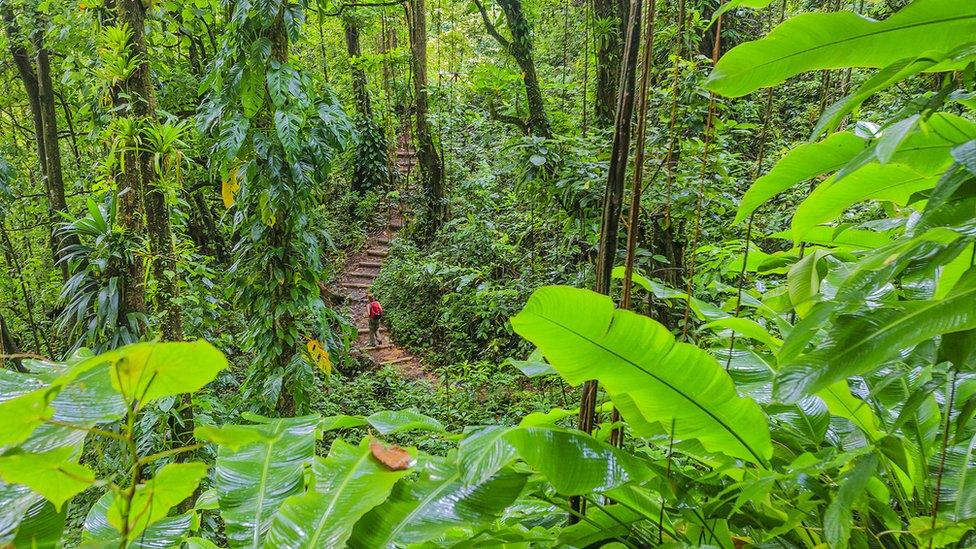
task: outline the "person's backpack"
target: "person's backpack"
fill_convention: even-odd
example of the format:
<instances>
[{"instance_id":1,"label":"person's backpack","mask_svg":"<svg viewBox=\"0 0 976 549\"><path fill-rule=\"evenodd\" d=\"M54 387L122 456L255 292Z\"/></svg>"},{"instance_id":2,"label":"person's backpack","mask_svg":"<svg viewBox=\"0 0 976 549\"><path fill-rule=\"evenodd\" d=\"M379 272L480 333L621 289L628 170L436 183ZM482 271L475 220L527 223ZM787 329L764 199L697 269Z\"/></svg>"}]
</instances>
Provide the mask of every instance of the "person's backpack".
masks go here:
<instances>
[{"instance_id":1,"label":"person's backpack","mask_svg":"<svg viewBox=\"0 0 976 549\"><path fill-rule=\"evenodd\" d=\"M383 314L383 310L381 304L377 301L373 300L370 305L371 311L374 317L381 318Z\"/></svg>"}]
</instances>

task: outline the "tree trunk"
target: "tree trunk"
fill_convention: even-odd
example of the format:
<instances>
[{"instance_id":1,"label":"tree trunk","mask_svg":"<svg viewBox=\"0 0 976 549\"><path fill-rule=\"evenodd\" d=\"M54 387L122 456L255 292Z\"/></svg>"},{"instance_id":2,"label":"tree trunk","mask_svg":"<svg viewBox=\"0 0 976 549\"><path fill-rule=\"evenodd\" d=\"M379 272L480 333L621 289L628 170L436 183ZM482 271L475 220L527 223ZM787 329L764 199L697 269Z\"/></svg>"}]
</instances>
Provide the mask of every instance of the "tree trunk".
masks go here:
<instances>
[{"instance_id":1,"label":"tree trunk","mask_svg":"<svg viewBox=\"0 0 976 549\"><path fill-rule=\"evenodd\" d=\"M619 236L619 226L629 154L634 105L635 77L640 35L641 0L631 0L627 22L628 28L621 71L624 81L618 92L615 130L605 195L598 256L597 260L595 290L603 294L610 294L611 273L616 259ZM591 380L584 383L578 423L579 429L588 433L593 432L597 391L597 381ZM575 510L583 512L583 500L575 498L570 500Z\"/></svg>"},{"instance_id":2,"label":"tree trunk","mask_svg":"<svg viewBox=\"0 0 976 549\"><path fill-rule=\"evenodd\" d=\"M372 118L372 113L370 100L367 89L367 82L366 75L364 70L352 65L351 72L351 79L357 113L361 116L368 118ZM351 61L361 56L360 32L357 22L351 18L348 17L343 19L347 51Z\"/></svg>"},{"instance_id":3,"label":"tree trunk","mask_svg":"<svg viewBox=\"0 0 976 549\"><path fill-rule=\"evenodd\" d=\"M1 357L4 355L15 355L20 353L20 349L16 341L10 332L5 322L1 311L0 314L0 368L4 368L7 359ZM21 372L25 371L20 359L10 359L15 370Z\"/></svg>"},{"instance_id":4,"label":"tree trunk","mask_svg":"<svg viewBox=\"0 0 976 549\"><path fill-rule=\"evenodd\" d=\"M534 62L530 29L522 7L521 0L499 0L500 5L506 17L506 21L512 36L510 51L521 70L528 107L528 124L533 134L548 138L552 135L548 118L545 112L543 97Z\"/></svg>"},{"instance_id":5,"label":"tree trunk","mask_svg":"<svg viewBox=\"0 0 976 549\"><path fill-rule=\"evenodd\" d=\"M609 33L597 37L596 60L595 120L597 125L607 127L613 124L617 100L619 79L626 26L625 18L628 8L626 0L593 0L594 17L613 22L608 27Z\"/></svg>"},{"instance_id":6,"label":"tree trunk","mask_svg":"<svg viewBox=\"0 0 976 549\"><path fill-rule=\"evenodd\" d=\"M416 137L417 154L426 206L424 214L424 236L430 240L447 219L447 210L445 200L443 166L435 147L427 118L428 114L426 34L426 9L424 0L411 0L405 4L407 14L411 52L411 65L415 98Z\"/></svg>"},{"instance_id":7,"label":"tree trunk","mask_svg":"<svg viewBox=\"0 0 976 549\"><path fill-rule=\"evenodd\" d=\"M32 115L38 160L41 176L48 202L49 214L53 231L63 219L62 213L67 213L57 133L57 126L47 50L43 46L42 35L39 30L32 34L37 51L36 59L38 66L37 72L23 43L23 38L8 4L3 4L2 13L10 51L25 89ZM65 246L81 244L76 235L70 235L59 241L52 232L50 243L53 259L61 271L64 281L69 277L69 267L61 250Z\"/></svg>"},{"instance_id":8,"label":"tree trunk","mask_svg":"<svg viewBox=\"0 0 976 549\"><path fill-rule=\"evenodd\" d=\"M169 341L182 341L184 337L181 312L178 305L179 290L174 249L169 219L169 207L163 190L158 184L151 149L127 152L127 164L134 163L134 176L138 181L131 180L132 189L137 196L141 194L146 218L146 230L152 254L153 275L158 288L154 302L154 310L159 317L162 339ZM129 44L129 52L141 62L124 84L130 99L128 115L144 126L156 120L155 92L151 79L148 52L145 39L145 9L140 0L117 0L116 4L120 22L127 24L132 34ZM194 426L192 402L188 395L183 395L178 420L174 418L169 422L176 445L188 445L193 443L193 430Z\"/></svg>"}]
</instances>

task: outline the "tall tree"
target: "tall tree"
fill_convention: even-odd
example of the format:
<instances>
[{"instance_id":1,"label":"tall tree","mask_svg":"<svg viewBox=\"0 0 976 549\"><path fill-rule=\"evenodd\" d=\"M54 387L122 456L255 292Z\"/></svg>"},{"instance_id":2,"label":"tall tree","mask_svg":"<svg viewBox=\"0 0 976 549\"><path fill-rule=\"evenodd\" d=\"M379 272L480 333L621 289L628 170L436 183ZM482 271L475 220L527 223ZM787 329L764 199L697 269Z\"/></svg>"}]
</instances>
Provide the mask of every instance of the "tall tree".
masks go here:
<instances>
[{"instance_id":1,"label":"tall tree","mask_svg":"<svg viewBox=\"0 0 976 549\"><path fill-rule=\"evenodd\" d=\"M354 10L343 15L344 34L351 67L351 77L356 113L356 136L354 170L352 185L353 190L360 193L383 184L388 179L387 158L387 148L382 129L375 120L368 90L366 73L358 62L362 54L360 36L360 28L363 23L362 17Z\"/></svg>"},{"instance_id":2,"label":"tall tree","mask_svg":"<svg viewBox=\"0 0 976 549\"><path fill-rule=\"evenodd\" d=\"M551 127L545 109L545 104L535 65L529 25L520 0L497 0L504 14L511 38L504 37L492 22L486 9L480 0L475 0L475 4L479 11L488 32L515 60L521 71L528 108L528 119L526 124L520 124L535 135L548 138L552 135Z\"/></svg>"},{"instance_id":3,"label":"tall tree","mask_svg":"<svg viewBox=\"0 0 976 549\"><path fill-rule=\"evenodd\" d=\"M447 219L447 208L445 197L443 165L435 147L428 119L429 107L428 103L427 52L426 11L425 0L410 0L405 4L407 15L411 54L411 64L415 102L416 147L426 206L424 214L424 231L426 237L431 238Z\"/></svg>"},{"instance_id":4,"label":"tall tree","mask_svg":"<svg viewBox=\"0 0 976 549\"><path fill-rule=\"evenodd\" d=\"M164 191L160 186L153 160L154 152L147 147L140 147L136 154L137 168L135 176L140 180L132 185L137 194L141 191L146 220L146 231L152 252L153 274L157 287L153 310L160 319L161 334L166 341L183 341L182 315L178 303L179 288L177 282L174 249L169 217L170 211ZM148 52L145 37L145 8L140 0L116 0L119 19L130 31L128 46L138 64L125 82L128 115L134 118L139 128L144 132L156 122L156 107L155 92L151 78Z\"/></svg>"},{"instance_id":5,"label":"tall tree","mask_svg":"<svg viewBox=\"0 0 976 549\"><path fill-rule=\"evenodd\" d=\"M351 131L349 120L330 94L319 94L308 77L296 69L289 59L289 41L300 33L302 5L286 0L270 0L259 8L235 9L225 27L213 68L205 83L212 90L200 110L205 129L213 129L217 138L212 157L212 169L224 175L225 206L234 208L235 230L240 237L235 244L232 274L237 306L252 319L241 339L244 348L256 356L243 391L245 405L266 413L271 408L284 415L307 409L311 390L317 390L313 370L303 356L304 338L328 342L328 333L322 333L330 314L320 297L317 284L322 270L320 233L312 223L317 192L325 186L334 158L349 143Z\"/></svg>"},{"instance_id":6,"label":"tall tree","mask_svg":"<svg viewBox=\"0 0 976 549\"><path fill-rule=\"evenodd\" d=\"M44 44L43 25L39 18L34 19L35 29L30 33L35 53L36 69L25 44L26 40L23 35L8 1L1 1L0 6L0 16L3 20L11 54L26 92L34 126L38 164L48 202L52 232L50 243L54 261L58 264L65 281L69 275L69 265L65 259L64 248L81 244L78 237L72 234L60 236L55 233L56 228L68 211L61 162L52 79L50 73L49 53Z\"/></svg>"},{"instance_id":7,"label":"tall tree","mask_svg":"<svg viewBox=\"0 0 976 549\"><path fill-rule=\"evenodd\" d=\"M626 33L626 18L628 7L627 0L593 0L593 13L597 21L596 50L596 66L595 117L597 125L606 127L613 124L616 110L620 71Z\"/></svg>"},{"instance_id":8,"label":"tall tree","mask_svg":"<svg viewBox=\"0 0 976 549\"><path fill-rule=\"evenodd\" d=\"M635 80L637 60L640 41L641 0L631 0L627 22L627 31L621 73L623 81L618 91L615 128L607 182L605 189L604 204L596 269L595 291L604 294L610 294L611 274L616 261L619 237L619 228L631 139L635 98ZM591 380L584 383L578 422L579 429L588 433L594 429L597 390L597 381ZM583 499L576 498L571 500L575 509L583 511Z\"/></svg>"}]
</instances>

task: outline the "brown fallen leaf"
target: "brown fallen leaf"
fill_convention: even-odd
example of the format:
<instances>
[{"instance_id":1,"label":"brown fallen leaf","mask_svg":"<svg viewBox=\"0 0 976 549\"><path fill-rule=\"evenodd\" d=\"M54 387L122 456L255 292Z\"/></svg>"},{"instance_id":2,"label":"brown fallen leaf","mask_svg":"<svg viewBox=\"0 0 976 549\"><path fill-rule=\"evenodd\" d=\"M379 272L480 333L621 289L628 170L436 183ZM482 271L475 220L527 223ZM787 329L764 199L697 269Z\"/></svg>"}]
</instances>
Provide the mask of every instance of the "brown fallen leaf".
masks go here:
<instances>
[{"instance_id":1,"label":"brown fallen leaf","mask_svg":"<svg viewBox=\"0 0 976 549\"><path fill-rule=\"evenodd\" d=\"M387 446L378 440L374 438L370 440L370 450L373 456L391 470L405 470L409 468L412 461L412 457L407 451L396 445Z\"/></svg>"}]
</instances>

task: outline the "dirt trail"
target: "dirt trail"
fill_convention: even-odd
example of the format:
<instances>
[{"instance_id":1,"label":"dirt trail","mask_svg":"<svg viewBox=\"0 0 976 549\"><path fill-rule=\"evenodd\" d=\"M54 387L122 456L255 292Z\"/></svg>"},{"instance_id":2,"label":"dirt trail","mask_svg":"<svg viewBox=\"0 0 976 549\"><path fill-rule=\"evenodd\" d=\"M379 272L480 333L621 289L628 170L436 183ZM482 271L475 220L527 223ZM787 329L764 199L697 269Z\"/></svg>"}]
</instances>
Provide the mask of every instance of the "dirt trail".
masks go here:
<instances>
[{"instance_id":1,"label":"dirt trail","mask_svg":"<svg viewBox=\"0 0 976 549\"><path fill-rule=\"evenodd\" d=\"M373 284L387 257L391 241L404 224L402 212L394 204L387 209L385 225L369 234L363 248L348 259L338 281L339 293L345 297L350 309L351 315L359 332L354 349L367 354L376 365L392 365L405 376L411 378L433 378L432 374L425 370L420 361L393 341L386 327L382 325L379 333L381 344L375 347L370 347L368 333L368 320L366 316L366 292ZM396 152L396 162L398 170L406 178L415 165L415 153L402 139Z\"/></svg>"}]
</instances>

